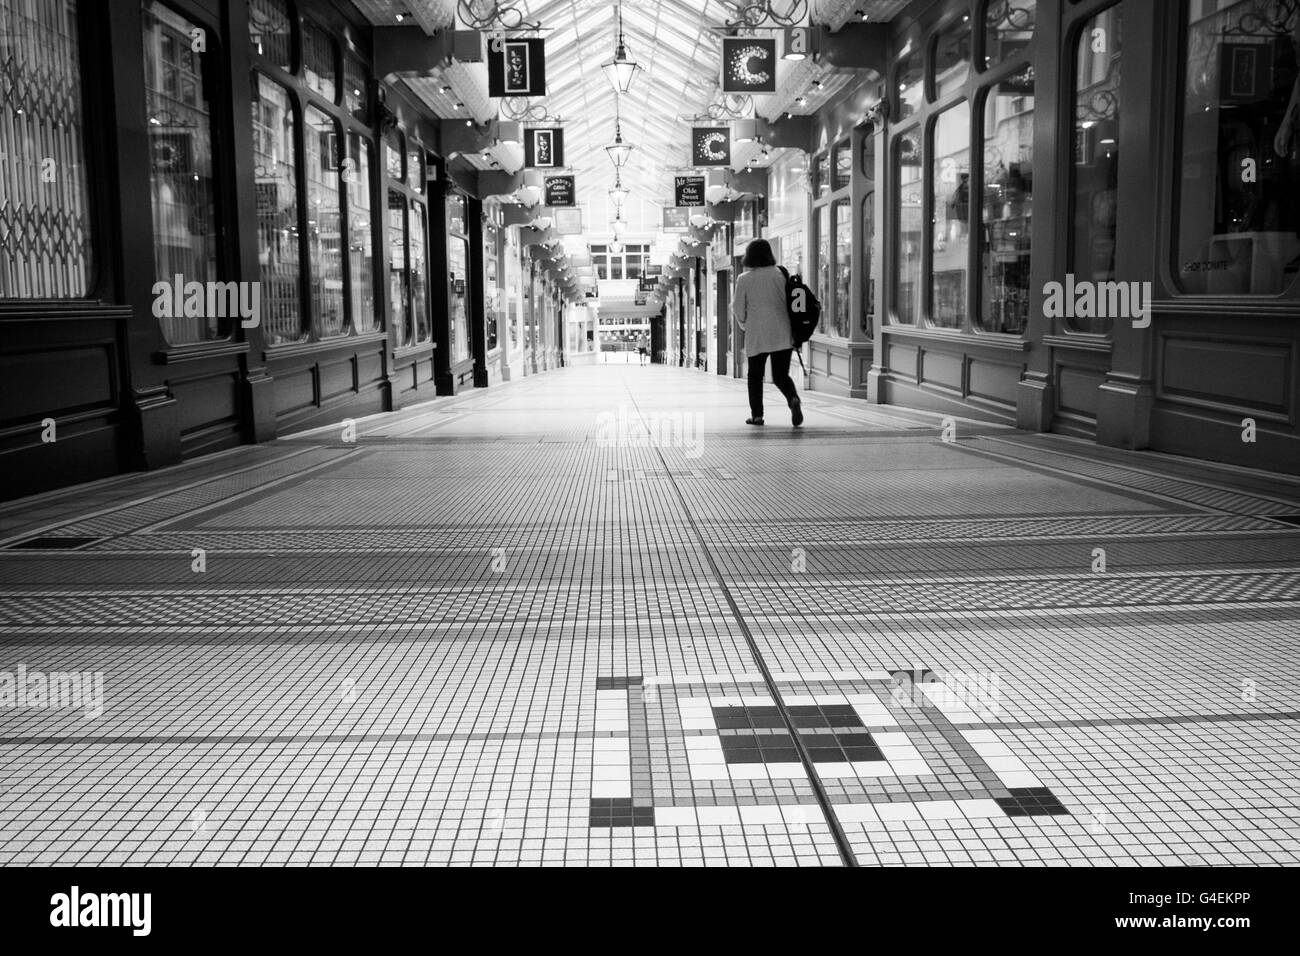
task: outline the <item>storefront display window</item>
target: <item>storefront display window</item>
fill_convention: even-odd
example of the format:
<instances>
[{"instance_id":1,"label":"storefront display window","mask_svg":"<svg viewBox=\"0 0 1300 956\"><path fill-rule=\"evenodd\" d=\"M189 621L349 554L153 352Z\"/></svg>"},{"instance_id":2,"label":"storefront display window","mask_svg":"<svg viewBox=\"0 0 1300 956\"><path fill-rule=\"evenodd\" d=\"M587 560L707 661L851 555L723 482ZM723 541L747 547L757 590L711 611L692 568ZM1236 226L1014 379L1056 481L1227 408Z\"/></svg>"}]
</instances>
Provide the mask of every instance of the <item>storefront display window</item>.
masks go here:
<instances>
[{"instance_id":1,"label":"storefront display window","mask_svg":"<svg viewBox=\"0 0 1300 956\"><path fill-rule=\"evenodd\" d=\"M349 136L349 155L353 165L344 173L349 213L349 244L351 320L352 329L360 332L378 330L381 326L376 308L374 289L375 264L373 255L370 181L372 145L355 132Z\"/></svg>"},{"instance_id":2,"label":"storefront display window","mask_svg":"<svg viewBox=\"0 0 1300 956\"><path fill-rule=\"evenodd\" d=\"M932 269L930 316L932 325L943 328L962 329L965 320L970 216L970 114L967 102L941 112L932 127L931 153L932 159L932 219L931 226Z\"/></svg>"},{"instance_id":3,"label":"storefront display window","mask_svg":"<svg viewBox=\"0 0 1300 956\"><path fill-rule=\"evenodd\" d=\"M835 286L833 335L847 339L851 330L851 279L853 259L853 220L851 202L847 197L837 201L834 206L835 238L835 267L836 273Z\"/></svg>"},{"instance_id":4,"label":"storefront display window","mask_svg":"<svg viewBox=\"0 0 1300 956\"><path fill-rule=\"evenodd\" d=\"M201 54L191 50L190 31L199 27L161 3L152 2L143 10L144 80L150 153L150 185L154 238L155 278L170 284L178 274L186 281L208 282L219 279L221 270L213 161L214 156L209 91ZM214 315L187 316L166 315L157 319L169 345L188 344L229 337L229 324Z\"/></svg>"},{"instance_id":5,"label":"storefront display window","mask_svg":"<svg viewBox=\"0 0 1300 956\"><path fill-rule=\"evenodd\" d=\"M1027 69L990 89L984 105L983 142L983 181L981 194L980 309L976 321L982 331L1019 334L1025 331L1033 298L1030 285L1032 203L1033 197L1033 133L1034 99L1032 73Z\"/></svg>"},{"instance_id":6,"label":"storefront display window","mask_svg":"<svg viewBox=\"0 0 1300 956\"><path fill-rule=\"evenodd\" d=\"M1115 279L1115 248L1119 216L1117 202L1120 138L1120 77L1123 3L1118 3L1085 22L1076 37L1073 70L1075 80L1070 205L1070 271L1077 281L1111 281ZM1103 334L1109 331L1112 319L1108 318L1072 318L1068 320L1075 331Z\"/></svg>"},{"instance_id":7,"label":"storefront display window","mask_svg":"<svg viewBox=\"0 0 1300 956\"><path fill-rule=\"evenodd\" d=\"M816 295L822 305L822 309L818 331L824 334L830 334L833 328L832 285L832 205L826 204L817 209L817 272Z\"/></svg>"},{"instance_id":8,"label":"storefront display window","mask_svg":"<svg viewBox=\"0 0 1300 956\"><path fill-rule=\"evenodd\" d=\"M256 72L252 78L252 115L258 222L258 252L260 267L260 299L263 333L269 344L305 341L308 337L308 315L302 307L300 291L301 263L297 185L296 116L285 89Z\"/></svg>"},{"instance_id":9,"label":"storefront display window","mask_svg":"<svg viewBox=\"0 0 1300 956\"><path fill-rule=\"evenodd\" d=\"M988 0L984 9L984 47L983 54L985 67L989 68L1024 55L1032 42L1036 15L1036 0Z\"/></svg>"},{"instance_id":10,"label":"storefront display window","mask_svg":"<svg viewBox=\"0 0 1300 956\"><path fill-rule=\"evenodd\" d=\"M388 198L389 296L390 328L395 345L407 345L412 343L411 331L407 255L407 234L406 200L401 192L389 188Z\"/></svg>"},{"instance_id":11,"label":"storefront display window","mask_svg":"<svg viewBox=\"0 0 1300 956\"><path fill-rule=\"evenodd\" d=\"M0 298L75 298L87 295L92 274L92 250L83 130L82 82L77 31L77 4L69 2L24 3L19 0L0 0L0 45L5 60L0 79L0 103L7 118L0 127L0 218L9 226L0 226ZM51 167L59 172L52 184L42 174Z\"/></svg>"},{"instance_id":12,"label":"storefront display window","mask_svg":"<svg viewBox=\"0 0 1300 956\"><path fill-rule=\"evenodd\" d=\"M893 250L894 264L894 316L897 321L912 324L919 320L922 259L922 231L924 184L922 137L919 129L913 129L898 136L893 143L893 175L897 185Z\"/></svg>"},{"instance_id":13,"label":"storefront display window","mask_svg":"<svg viewBox=\"0 0 1300 956\"><path fill-rule=\"evenodd\" d=\"M964 17L935 36L933 56L933 79L934 97L938 99L963 87L968 77L971 59L971 33Z\"/></svg>"},{"instance_id":14,"label":"storefront display window","mask_svg":"<svg viewBox=\"0 0 1300 956\"><path fill-rule=\"evenodd\" d=\"M1183 293L1225 295L1277 295L1295 286L1300 269L1300 6L1293 4L1262 5L1251 0L1213 4L1184 0L1185 50L1181 87L1180 147L1178 151L1175 261L1171 264L1179 288Z\"/></svg>"},{"instance_id":15,"label":"storefront display window","mask_svg":"<svg viewBox=\"0 0 1300 956\"><path fill-rule=\"evenodd\" d=\"M306 162L305 167L308 205L307 236L311 276L312 313L316 316L322 338L345 334L343 246L340 201L340 142L337 124L332 118L315 107L306 108Z\"/></svg>"},{"instance_id":16,"label":"storefront display window","mask_svg":"<svg viewBox=\"0 0 1300 956\"><path fill-rule=\"evenodd\" d=\"M897 94L899 120L904 119L915 114L920 108L924 99L922 58L919 51L904 58L896 71L895 89Z\"/></svg>"}]
</instances>

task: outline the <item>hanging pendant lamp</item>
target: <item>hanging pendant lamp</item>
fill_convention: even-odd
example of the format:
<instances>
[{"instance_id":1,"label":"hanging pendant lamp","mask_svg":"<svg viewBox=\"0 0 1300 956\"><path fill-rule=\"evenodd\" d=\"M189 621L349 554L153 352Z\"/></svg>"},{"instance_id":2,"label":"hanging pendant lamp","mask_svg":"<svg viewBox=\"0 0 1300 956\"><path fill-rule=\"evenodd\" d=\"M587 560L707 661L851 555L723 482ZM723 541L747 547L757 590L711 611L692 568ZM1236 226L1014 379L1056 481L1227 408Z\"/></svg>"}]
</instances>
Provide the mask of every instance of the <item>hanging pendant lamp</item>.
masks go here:
<instances>
[{"instance_id":1,"label":"hanging pendant lamp","mask_svg":"<svg viewBox=\"0 0 1300 956\"><path fill-rule=\"evenodd\" d=\"M628 92L637 72L642 69L636 61L630 57L624 37L621 15L621 1L617 8L618 35L613 59L602 63L601 67L617 93L624 94Z\"/></svg>"}]
</instances>

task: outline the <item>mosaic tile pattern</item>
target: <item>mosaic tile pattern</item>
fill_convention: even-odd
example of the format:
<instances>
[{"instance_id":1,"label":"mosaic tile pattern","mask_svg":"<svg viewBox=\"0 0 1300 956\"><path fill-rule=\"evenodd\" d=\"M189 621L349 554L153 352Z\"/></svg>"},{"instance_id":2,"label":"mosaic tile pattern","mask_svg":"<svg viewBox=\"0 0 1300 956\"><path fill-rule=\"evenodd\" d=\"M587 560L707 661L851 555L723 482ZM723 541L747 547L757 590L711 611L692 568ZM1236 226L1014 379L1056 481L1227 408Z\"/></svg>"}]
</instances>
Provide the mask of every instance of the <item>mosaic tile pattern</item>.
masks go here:
<instances>
[{"instance_id":1,"label":"mosaic tile pattern","mask_svg":"<svg viewBox=\"0 0 1300 956\"><path fill-rule=\"evenodd\" d=\"M960 421L958 442L941 441L939 415L808 394L802 431L746 429L743 384L688 370L609 366L556 372L359 421L356 444L331 426L157 473L121 477L0 509L0 864L261 865L1253 865L1300 862L1300 527L1300 482L1196 464ZM615 442L602 428L611 418L630 423Z\"/></svg>"}]
</instances>

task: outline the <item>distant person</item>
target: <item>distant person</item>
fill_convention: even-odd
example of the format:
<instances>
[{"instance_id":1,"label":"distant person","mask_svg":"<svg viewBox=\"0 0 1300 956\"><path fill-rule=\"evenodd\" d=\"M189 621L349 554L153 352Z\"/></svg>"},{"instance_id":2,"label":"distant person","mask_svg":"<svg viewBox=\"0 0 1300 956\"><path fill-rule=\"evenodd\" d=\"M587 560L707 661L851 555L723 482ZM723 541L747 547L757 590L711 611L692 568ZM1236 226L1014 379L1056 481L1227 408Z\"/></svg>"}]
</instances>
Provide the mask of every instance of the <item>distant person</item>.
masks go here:
<instances>
[{"instance_id":1,"label":"distant person","mask_svg":"<svg viewBox=\"0 0 1300 956\"><path fill-rule=\"evenodd\" d=\"M742 264L746 271L737 279L733 310L734 321L745 333L745 350L748 362L747 377L751 416L745 423L760 426L764 424L763 392L765 367L770 355L773 381L786 399L792 414L792 424L798 428L803 420L800 398L789 373L793 344L786 294L786 279L776 263L770 244L764 239L755 239L748 244Z\"/></svg>"},{"instance_id":2,"label":"distant person","mask_svg":"<svg viewBox=\"0 0 1300 956\"><path fill-rule=\"evenodd\" d=\"M648 357L647 347L643 346L638 346L638 352L640 364L644 365L647 361Z\"/></svg>"}]
</instances>

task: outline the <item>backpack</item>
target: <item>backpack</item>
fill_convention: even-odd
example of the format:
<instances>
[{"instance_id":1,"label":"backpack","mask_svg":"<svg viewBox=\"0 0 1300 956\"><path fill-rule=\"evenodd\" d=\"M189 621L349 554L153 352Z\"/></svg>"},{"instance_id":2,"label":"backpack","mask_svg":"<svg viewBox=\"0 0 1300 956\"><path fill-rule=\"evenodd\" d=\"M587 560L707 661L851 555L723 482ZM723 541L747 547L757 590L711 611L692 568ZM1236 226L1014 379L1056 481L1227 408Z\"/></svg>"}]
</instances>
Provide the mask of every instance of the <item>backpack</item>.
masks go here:
<instances>
[{"instance_id":1,"label":"backpack","mask_svg":"<svg viewBox=\"0 0 1300 956\"><path fill-rule=\"evenodd\" d=\"M819 324L821 311L820 303L811 290L803 281L800 274L791 275L783 266L779 269L785 278L787 307L790 322L794 348L798 349L811 339Z\"/></svg>"}]
</instances>

